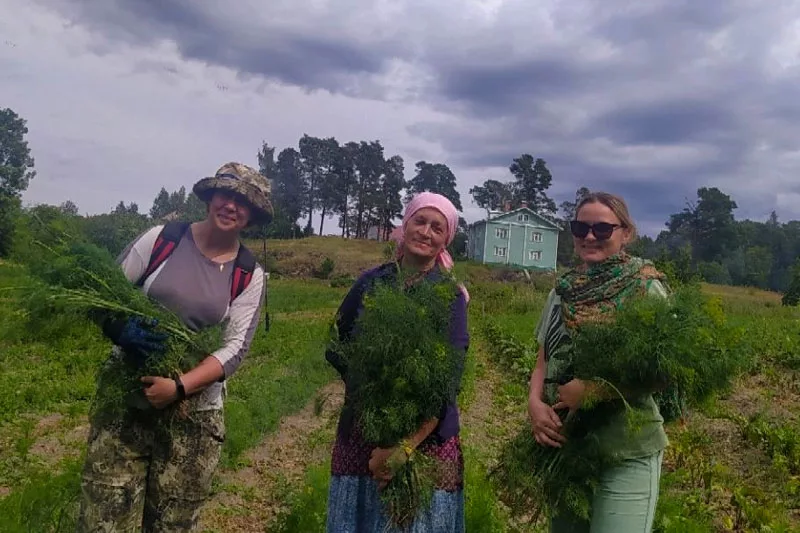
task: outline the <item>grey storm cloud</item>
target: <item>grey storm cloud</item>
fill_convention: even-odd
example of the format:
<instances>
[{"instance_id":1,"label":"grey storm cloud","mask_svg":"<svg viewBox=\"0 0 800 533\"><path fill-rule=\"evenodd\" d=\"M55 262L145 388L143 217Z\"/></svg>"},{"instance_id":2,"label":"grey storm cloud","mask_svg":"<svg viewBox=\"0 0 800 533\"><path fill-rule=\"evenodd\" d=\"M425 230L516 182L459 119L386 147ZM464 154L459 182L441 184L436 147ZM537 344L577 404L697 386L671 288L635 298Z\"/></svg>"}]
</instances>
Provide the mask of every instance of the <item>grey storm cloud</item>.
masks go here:
<instances>
[{"instance_id":1,"label":"grey storm cloud","mask_svg":"<svg viewBox=\"0 0 800 533\"><path fill-rule=\"evenodd\" d=\"M223 7L220 3L204 1L112 0L97 2L62 0L41 0L43 4L56 8L75 23L86 25L104 34L112 46L117 41L149 44L163 40L172 40L185 58L232 68L244 75L259 75L284 83L312 89L325 89L334 92L346 90L346 78L356 75L378 73L385 67L385 50L380 47L362 45L335 31L320 31L281 23L281 18L268 16L280 2L254 6L250 17L230 11L231 5Z\"/></svg>"},{"instance_id":2,"label":"grey storm cloud","mask_svg":"<svg viewBox=\"0 0 800 533\"><path fill-rule=\"evenodd\" d=\"M797 149L795 128L800 114L797 24L800 8L792 0L704 2L685 0L640 2L580 0L534 4L521 0L496 1L494 11L477 16L477 3L443 0L437 3L408 0L393 3L358 0L306 3L276 0L263 7L244 0L222 8L217 2L40 0L80 23L98 30L109 40L149 42L171 39L185 57L302 87L358 95L358 88L369 87L369 98L388 98L393 84L414 83L413 99L452 116L450 120L412 124L407 129L413 136L440 145L454 169L488 169L486 177L507 178L511 159L524 152L546 159L555 175L553 193L564 200L578 187L611 188L631 197L634 208L652 228L660 224L702 185L714 185L733 195L741 207L737 215L761 217L781 202L780 195L796 191L797 162L786 156ZM390 65L399 61L411 66L411 81L392 79ZM800 218L800 205L784 217ZM460 183L462 194L476 183ZM372 84L353 83L367 77Z\"/></svg>"}]
</instances>

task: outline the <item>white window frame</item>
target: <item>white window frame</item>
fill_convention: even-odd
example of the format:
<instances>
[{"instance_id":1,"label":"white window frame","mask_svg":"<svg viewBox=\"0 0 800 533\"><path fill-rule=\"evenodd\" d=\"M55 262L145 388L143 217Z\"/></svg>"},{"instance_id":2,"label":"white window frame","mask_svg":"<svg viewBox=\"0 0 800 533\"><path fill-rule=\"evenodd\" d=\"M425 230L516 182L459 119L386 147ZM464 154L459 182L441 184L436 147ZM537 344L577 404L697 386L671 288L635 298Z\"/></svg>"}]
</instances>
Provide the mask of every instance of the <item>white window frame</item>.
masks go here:
<instances>
[{"instance_id":1,"label":"white window frame","mask_svg":"<svg viewBox=\"0 0 800 533\"><path fill-rule=\"evenodd\" d=\"M507 253L507 249L508 248L504 247L495 246L494 249L494 255L497 257L506 257Z\"/></svg>"},{"instance_id":2,"label":"white window frame","mask_svg":"<svg viewBox=\"0 0 800 533\"><path fill-rule=\"evenodd\" d=\"M498 227L495 234L497 239L498 238L503 239L507 239L508 237L508 228L502 228Z\"/></svg>"},{"instance_id":3,"label":"white window frame","mask_svg":"<svg viewBox=\"0 0 800 533\"><path fill-rule=\"evenodd\" d=\"M520 222L528 222L529 220L529 216L528 214L524 214L520 213L522 214L518 214L517 220Z\"/></svg>"},{"instance_id":4,"label":"white window frame","mask_svg":"<svg viewBox=\"0 0 800 533\"><path fill-rule=\"evenodd\" d=\"M539 243L543 242L543 234L540 232L532 232L531 235L531 242L538 243Z\"/></svg>"},{"instance_id":5,"label":"white window frame","mask_svg":"<svg viewBox=\"0 0 800 533\"><path fill-rule=\"evenodd\" d=\"M534 261L539 262L542 260L542 251L540 250L530 250L528 253L528 258L530 261Z\"/></svg>"}]
</instances>

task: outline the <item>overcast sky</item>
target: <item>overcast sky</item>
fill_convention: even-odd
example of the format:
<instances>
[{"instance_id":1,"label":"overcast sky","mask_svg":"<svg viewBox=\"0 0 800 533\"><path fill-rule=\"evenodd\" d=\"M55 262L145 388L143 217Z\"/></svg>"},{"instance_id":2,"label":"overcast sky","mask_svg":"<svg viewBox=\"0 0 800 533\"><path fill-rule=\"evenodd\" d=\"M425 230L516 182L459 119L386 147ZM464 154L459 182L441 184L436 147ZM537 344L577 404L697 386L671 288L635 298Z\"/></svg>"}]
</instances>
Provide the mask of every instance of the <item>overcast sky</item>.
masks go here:
<instances>
[{"instance_id":1,"label":"overcast sky","mask_svg":"<svg viewBox=\"0 0 800 533\"><path fill-rule=\"evenodd\" d=\"M295 146L301 135L334 136L340 141L381 139L388 155L402 155L409 179L417 160L447 163L457 176L468 222L483 215L467 194L470 187L488 178L506 180L511 159L524 152L545 159L555 178L550 193L558 202L569 198L580 185L624 195L645 232L652 235L703 185L718 186L738 203L737 218L765 219L773 208L782 220L800 219L800 2L787 0L647 0L536 0L230 0L227 5L211 0L0 0L0 107L10 107L28 121L30 143L38 172L24 198L27 203L74 201L84 213L107 212L123 198L148 210L159 188L187 186L231 159L254 165L262 140L280 148Z\"/></svg>"}]
</instances>

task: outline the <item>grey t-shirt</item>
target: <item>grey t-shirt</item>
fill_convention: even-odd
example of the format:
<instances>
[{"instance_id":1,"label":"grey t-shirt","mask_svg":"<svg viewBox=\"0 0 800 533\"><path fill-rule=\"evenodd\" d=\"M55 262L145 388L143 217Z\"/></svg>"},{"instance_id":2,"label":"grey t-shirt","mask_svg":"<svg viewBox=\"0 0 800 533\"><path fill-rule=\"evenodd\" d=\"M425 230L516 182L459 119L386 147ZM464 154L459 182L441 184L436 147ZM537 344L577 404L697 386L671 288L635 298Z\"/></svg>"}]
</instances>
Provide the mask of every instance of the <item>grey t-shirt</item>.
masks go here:
<instances>
[{"instance_id":1,"label":"grey t-shirt","mask_svg":"<svg viewBox=\"0 0 800 533\"><path fill-rule=\"evenodd\" d=\"M222 365L226 379L234 373L247 353L259 321L265 287L263 267L257 264L249 285L234 301L230 303L231 287L235 259L220 264L205 257L194 242L190 227L167 260L146 279L143 286L144 292L178 315L188 327L196 330L228 320L224 336L224 345L210 355L216 358ZM117 259L129 281L136 282L146 270L152 250L163 226L159 225L148 230L128 245ZM198 410L221 409L226 390L224 381L214 383L201 392L196 404Z\"/></svg>"}]
</instances>

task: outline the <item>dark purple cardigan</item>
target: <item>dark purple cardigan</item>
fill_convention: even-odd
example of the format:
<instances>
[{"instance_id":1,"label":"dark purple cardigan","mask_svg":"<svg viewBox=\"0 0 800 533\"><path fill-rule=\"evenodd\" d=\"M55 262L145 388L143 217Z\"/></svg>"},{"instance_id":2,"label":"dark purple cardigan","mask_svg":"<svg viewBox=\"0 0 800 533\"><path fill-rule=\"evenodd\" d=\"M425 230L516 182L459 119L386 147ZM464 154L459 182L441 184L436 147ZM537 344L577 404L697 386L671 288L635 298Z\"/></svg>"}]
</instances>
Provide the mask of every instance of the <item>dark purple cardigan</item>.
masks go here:
<instances>
[{"instance_id":1,"label":"dark purple cardigan","mask_svg":"<svg viewBox=\"0 0 800 533\"><path fill-rule=\"evenodd\" d=\"M456 400L460 385L466 355L469 345L469 336L467 322L467 304L465 295L460 290L452 306L449 338L452 345L463 355L459 359L457 373L453 378L455 385L452 389L452 396L443 408L437 426L431 435L437 437L443 442L458 434L460 426ZM363 296L372 286L376 280L396 279L396 264L392 262L368 270L356 281L342 302L337 313L337 324L340 341L347 341L353 333L353 326L363 307ZM329 348L326 352L326 359L339 372L346 386L345 408L339 421L338 431L341 436L351 429L353 415L347 408L347 366L341 355ZM427 275L426 279L433 281L442 277L437 267Z\"/></svg>"}]
</instances>

